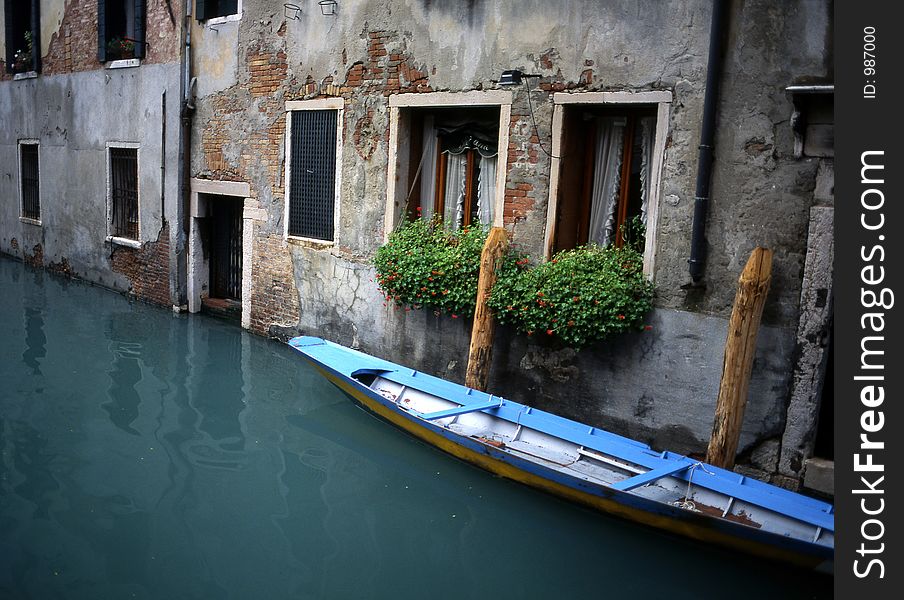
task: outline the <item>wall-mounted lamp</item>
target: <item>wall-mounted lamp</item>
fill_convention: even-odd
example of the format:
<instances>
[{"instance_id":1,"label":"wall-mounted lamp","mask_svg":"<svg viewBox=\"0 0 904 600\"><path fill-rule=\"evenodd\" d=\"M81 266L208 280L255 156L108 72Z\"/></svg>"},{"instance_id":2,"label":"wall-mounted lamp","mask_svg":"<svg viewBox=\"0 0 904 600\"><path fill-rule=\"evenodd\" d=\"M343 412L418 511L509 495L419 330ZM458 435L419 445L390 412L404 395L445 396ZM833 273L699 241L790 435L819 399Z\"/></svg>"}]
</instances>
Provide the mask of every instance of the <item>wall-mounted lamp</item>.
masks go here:
<instances>
[{"instance_id":1,"label":"wall-mounted lamp","mask_svg":"<svg viewBox=\"0 0 904 600\"><path fill-rule=\"evenodd\" d=\"M526 74L519 70L507 70L503 71L497 84L504 87L521 85L524 78L540 78L542 75L534 74Z\"/></svg>"},{"instance_id":2,"label":"wall-mounted lamp","mask_svg":"<svg viewBox=\"0 0 904 600\"><path fill-rule=\"evenodd\" d=\"M526 74L519 70L504 70L496 84L501 87L512 87L520 85L524 82L527 92L527 99L535 134L539 140L541 139L539 133L531 100L531 90L529 85L526 80L530 78L541 78L542 76L538 74ZM545 154L551 158L559 159L560 157L554 156L546 149L541 140L538 144Z\"/></svg>"},{"instance_id":3,"label":"wall-mounted lamp","mask_svg":"<svg viewBox=\"0 0 904 600\"><path fill-rule=\"evenodd\" d=\"M284 6L285 15L287 19L294 20L300 20L301 8L295 4L287 3Z\"/></svg>"},{"instance_id":4,"label":"wall-mounted lamp","mask_svg":"<svg viewBox=\"0 0 904 600\"><path fill-rule=\"evenodd\" d=\"M318 2L322 14L328 16L336 15L337 11L338 5L336 0L321 0Z\"/></svg>"}]
</instances>

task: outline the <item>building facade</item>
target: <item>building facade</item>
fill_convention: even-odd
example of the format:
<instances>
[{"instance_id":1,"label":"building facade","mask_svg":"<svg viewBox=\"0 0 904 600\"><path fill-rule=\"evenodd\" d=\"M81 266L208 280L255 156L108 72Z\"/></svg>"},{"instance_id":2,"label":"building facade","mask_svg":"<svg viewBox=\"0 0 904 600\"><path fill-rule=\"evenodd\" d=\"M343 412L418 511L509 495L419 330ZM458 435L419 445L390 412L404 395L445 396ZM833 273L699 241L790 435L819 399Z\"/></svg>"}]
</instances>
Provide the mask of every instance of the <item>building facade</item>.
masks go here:
<instances>
[{"instance_id":1,"label":"building facade","mask_svg":"<svg viewBox=\"0 0 904 600\"><path fill-rule=\"evenodd\" d=\"M175 255L178 225L181 65L180 55L181 9L174 3L145 0L68 1L60 0L5 1L0 9L0 43L6 58L0 81L0 162L3 166L0 181L0 250L29 262L98 283L167 306L177 304L178 287Z\"/></svg>"},{"instance_id":2,"label":"building facade","mask_svg":"<svg viewBox=\"0 0 904 600\"><path fill-rule=\"evenodd\" d=\"M66 90L82 80L81 103L110 102L110 77L128 77L124 85L151 85L145 72L162 71L127 122L136 132L81 126L101 156L109 141L138 140L141 154L172 157L140 177L143 199L155 176L165 177L162 210L140 219L139 254L168 234L170 267L171 303L194 311L225 308L239 315L243 326L262 335L314 334L460 382L464 377L471 323L426 311L401 311L383 305L371 261L376 250L409 214L440 214L455 226L478 222L505 227L513 244L538 260L588 241L607 243L619 234L617 224L635 216L646 222L645 270L657 289L648 332L622 336L580 351L498 329L490 388L506 397L647 441L657 448L702 453L711 432L728 320L740 271L756 245L774 250L773 278L759 339L740 447L744 468L793 487L804 478L814 457L831 458L831 445L816 444L831 426L826 375L831 336L832 188L832 3L815 0L792 3L730 2L723 28L711 200L706 228L707 261L701 282L687 274L713 3L705 0L643 3L628 1L546 3L433 0L344 0L288 4L249 0L183 3L147 0L148 58L137 68L110 71L94 56L89 67L42 73L33 79L0 82L0 97L15 107L0 130L4 166L15 164L30 139L52 144L56 116L38 86ZM80 211L48 223L52 209L43 205L40 227L23 215L16 173L3 179L2 251L31 258L39 235L45 266L66 258L75 274L143 295L141 288L107 261L110 241L89 257L81 245ZM73 51L90 48L75 26L78 3L61 2L57 26L42 26L41 37ZM83 150L64 150L59 160L80 184L42 176L61 193L85 187ZM190 129L177 131L180 92L187 100ZM520 86L499 85L504 71L527 73ZM104 229L98 190L86 191ZM161 114L166 114L166 152L159 147ZM173 61L148 64L162 46ZM97 41L100 29L86 18L87 37ZM187 164L179 164L178 139L187 145ZM85 143L56 142L55 148L85 148ZM69 120L88 119L73 107Z\"/></svg>"}]
</instances>

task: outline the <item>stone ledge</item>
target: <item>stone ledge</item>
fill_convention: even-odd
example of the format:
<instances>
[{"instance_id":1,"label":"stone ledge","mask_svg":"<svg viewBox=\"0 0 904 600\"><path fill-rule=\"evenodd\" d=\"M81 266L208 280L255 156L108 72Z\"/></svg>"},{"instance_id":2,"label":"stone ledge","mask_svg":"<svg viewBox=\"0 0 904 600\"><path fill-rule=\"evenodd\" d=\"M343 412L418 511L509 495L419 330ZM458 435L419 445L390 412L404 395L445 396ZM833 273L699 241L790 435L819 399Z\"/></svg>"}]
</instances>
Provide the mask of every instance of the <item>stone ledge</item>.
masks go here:
<instances>
[{"instance_id":1,"label":"stone ledge","mask_svg":"<svg viewBox=\"0 0 904 600\"><path fill-rule=\"evenodd\" d=\"M810 458L805 463L805 471L803 483L803 487L825 494L834 496L834 461L818 458Z\"/></svg>"}]
</instances>

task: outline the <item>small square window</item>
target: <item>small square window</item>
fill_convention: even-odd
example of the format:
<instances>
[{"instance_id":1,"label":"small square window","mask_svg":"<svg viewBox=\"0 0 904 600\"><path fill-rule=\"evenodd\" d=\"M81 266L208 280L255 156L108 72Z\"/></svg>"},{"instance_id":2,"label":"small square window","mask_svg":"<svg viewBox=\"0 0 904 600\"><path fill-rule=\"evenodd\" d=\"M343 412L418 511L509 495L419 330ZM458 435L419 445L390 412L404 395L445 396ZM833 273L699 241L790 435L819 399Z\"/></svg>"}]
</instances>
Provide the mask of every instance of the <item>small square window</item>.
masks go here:
<instances>
[{"instance_id":1,"label":"small square window","mask_svg":"<svg viewBox=\"0 0 904 600\"><path fill-rule=\"evenodd\" d=\"M196 18L199 20L206 20L224 17L229 17L241 14L241 0L196 0Z\"/></svg>"},{"instance_id":2,"label":"small square window","mask_svg":"<svg viewBox=\"0 0 904 600\"><path fill-rule=\"evenodd\" d=\"M290 122L288 177L288 236L330 242L334 240L336 180L338 110L334 109L296 110L289 112Z\"/></svg>"},{"instance_id":3,"label":"small square window","mask_svg":"<svg viewBox=\"0 0 904 600\"><path fill-rule=\"evenodd\" d=\"M139 240L139 198L138 175L138 149L133 147L109 147L109 196L110 218L110 234L115 237L133 240Z\"/></svg>"},{"instance_id":4,"label":"small square window","mask_svg":"<svg viewBox=\"0 0 904 600\"><path fill-rule=\"evenodd\" d=\"M21 211L21 217L37 221L41 219L39 177L39 147L37 142L27 141L19 142Z\"/></svg>"}]
</instances>

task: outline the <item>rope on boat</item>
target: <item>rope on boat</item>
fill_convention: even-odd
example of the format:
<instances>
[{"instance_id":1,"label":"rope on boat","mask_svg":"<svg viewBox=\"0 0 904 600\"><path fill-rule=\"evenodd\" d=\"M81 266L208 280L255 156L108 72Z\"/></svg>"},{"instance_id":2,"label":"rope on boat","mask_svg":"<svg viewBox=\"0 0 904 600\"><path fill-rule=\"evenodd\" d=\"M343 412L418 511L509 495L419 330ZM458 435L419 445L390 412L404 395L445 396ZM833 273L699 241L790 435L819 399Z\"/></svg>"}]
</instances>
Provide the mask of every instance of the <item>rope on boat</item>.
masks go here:
<instances>
[{"instance_id":1,"label":"rope on boat","mask_svg":"<svg viewBox=\"0 0 904 600\"><path fill-rule=\"evenodd\" d=\"M706 473L710 475L715 475L715 473L707 469L703 463L698 461L689 467L688 483L685 495L684 496L684 500L679 500L672 502L672 505L680 508L697 512L701 512L696 507L693 501L690 500L692 482L694 471L699 467Z\"/></svg>"}]
</instances>

